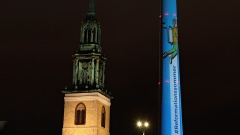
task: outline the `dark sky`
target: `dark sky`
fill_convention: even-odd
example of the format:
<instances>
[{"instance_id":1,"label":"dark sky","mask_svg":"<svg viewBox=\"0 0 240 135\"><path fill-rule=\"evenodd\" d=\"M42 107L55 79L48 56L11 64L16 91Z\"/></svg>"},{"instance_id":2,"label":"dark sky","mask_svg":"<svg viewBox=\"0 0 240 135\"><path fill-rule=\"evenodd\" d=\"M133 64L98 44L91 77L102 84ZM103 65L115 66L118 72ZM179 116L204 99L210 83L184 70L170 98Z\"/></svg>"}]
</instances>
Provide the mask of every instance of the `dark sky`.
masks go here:
<instances>
[{"instance_id":1,"label":"dark sky","mask_svg":"<svg viewBox=\"0 0 240 135\"><path fill-rule=\"evenodd\" d=\"M80 35L80 26L87 12L89 0L1 0L0 6L0 121L8 121L5 129L0 134L9 135L17 134L24 135L57 135L61 134L63 118L63 96L61 92L66 85L72 85L72 55L79 45ZM240 52L239 36L240 26L240 2L235 0L186 0L182 1L178 0L178 20L180 55L184 135L222 135L239 134L240 108L240 86ZM102 41L101 45L107 58L106 81L106 88L112 92L113 98L111 108L111 127L110 131L112 135L136 135L140 134L136 127L136 121L140 119L150 121L150 126L145 135L157 135L158 129L158 119L160 104L158 100L159 54L160 0L96 0L96 12L102 28Z\"/></svg>"}]
</instances>

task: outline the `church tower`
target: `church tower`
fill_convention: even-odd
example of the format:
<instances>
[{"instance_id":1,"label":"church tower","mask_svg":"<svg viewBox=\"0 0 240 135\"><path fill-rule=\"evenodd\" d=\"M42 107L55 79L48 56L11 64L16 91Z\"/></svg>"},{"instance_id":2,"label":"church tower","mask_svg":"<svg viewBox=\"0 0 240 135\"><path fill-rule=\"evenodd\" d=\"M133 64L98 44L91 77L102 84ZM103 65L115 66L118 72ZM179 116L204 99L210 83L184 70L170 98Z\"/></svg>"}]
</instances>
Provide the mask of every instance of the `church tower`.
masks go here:
<instances>
[{"instance_id":1,"label":"church tower","mask_svg":"<svg viewBox=\"0 0 240 135\"><path fill-rule=\"evenodd\" d=\"M111 98L110 92L107 91L104 86L105 78L105 67L106 59L102 53L102 49L100 45L101 37L101 31L99 23L97 20L94 7L94 0L90 0L89 10L85 19L82 23L81 27L80 38L80 44L78 48L73 56L73 85L70 87L66 87L63 93L65 94L64 101L64 117L63 124L62 135L109 135L110 119L110 112Z\"/></svg>"}]
</instances>

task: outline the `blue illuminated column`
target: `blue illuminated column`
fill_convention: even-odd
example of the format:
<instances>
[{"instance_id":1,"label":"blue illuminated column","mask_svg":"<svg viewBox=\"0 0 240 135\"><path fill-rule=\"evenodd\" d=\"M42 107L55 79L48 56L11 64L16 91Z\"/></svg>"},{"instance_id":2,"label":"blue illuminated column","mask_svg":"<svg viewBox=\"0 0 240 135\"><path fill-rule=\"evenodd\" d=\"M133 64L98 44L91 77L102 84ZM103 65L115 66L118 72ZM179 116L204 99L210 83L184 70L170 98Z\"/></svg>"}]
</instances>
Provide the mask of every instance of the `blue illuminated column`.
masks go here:
<instances>
[{"instance_id":1,"label":"blue illuminated column","mask_svg":"<svg viewBox=\"0 0 240 135\"><path fill-rule=\"evenodd\" d=\"M161 131L161 135L183 135L182 126L182 116L181 99L180 80L179 61L178 38L177 15L177 13L176 0L162 0L162 41L162 77L162 112Z\"/></svg>"}]
</instances>

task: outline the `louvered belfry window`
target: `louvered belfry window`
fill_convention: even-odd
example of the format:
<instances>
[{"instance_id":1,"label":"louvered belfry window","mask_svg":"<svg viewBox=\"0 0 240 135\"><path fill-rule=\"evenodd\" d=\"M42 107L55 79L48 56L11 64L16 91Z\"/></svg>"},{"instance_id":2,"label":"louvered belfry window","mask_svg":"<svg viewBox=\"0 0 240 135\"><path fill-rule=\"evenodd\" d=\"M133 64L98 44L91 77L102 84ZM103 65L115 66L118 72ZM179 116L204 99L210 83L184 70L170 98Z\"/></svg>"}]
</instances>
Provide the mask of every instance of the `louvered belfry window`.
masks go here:
<instances>
[{"instance_id":1,"label":"louvered belfry window","mask_svg":"<svg viewBox=\"0 0 240 135\"><path fill-rule=\"evenodd\" d=\"M78 125L82 125L86 123L86 108L84 104L83 103L79 103L76 107L75 112L75 124Z\"/></svg>"}]
</instances>

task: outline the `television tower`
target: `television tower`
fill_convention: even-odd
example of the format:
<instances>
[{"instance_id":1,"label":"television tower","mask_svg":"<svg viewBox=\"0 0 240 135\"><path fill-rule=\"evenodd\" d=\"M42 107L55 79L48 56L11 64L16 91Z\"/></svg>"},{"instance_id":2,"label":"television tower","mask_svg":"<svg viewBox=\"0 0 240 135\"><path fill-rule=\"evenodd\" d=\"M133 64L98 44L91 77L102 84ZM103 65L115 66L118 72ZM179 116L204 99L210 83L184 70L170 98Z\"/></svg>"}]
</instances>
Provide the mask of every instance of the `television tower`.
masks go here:
<instances>
[{"instance_id":1,"label":"television tower","mask_svg":"<svg viewBox=\"0 0 240 135\"><path fill-rule=\"evenodd\" d=\"M161 135L183 135L182 116L181 98L180 79L179 60L178 37L177 14L177 7L176 0L162 0L161 5L162 12L161 13L161 19L162 24L161 29L161 37L162 35L161 42L161 55L160 55L162 62L162 73L161 71L162 79L162 106L161 129Z\"/></svg>"}]
</instances>

